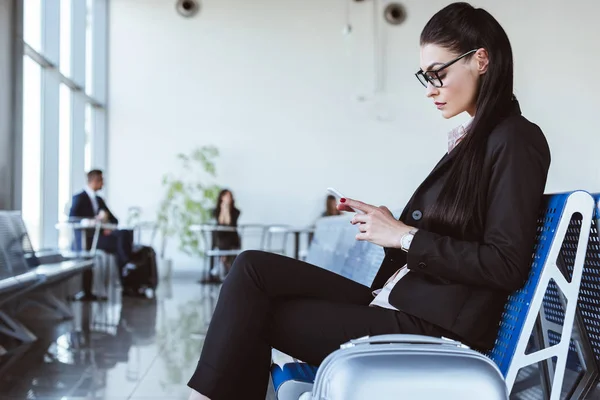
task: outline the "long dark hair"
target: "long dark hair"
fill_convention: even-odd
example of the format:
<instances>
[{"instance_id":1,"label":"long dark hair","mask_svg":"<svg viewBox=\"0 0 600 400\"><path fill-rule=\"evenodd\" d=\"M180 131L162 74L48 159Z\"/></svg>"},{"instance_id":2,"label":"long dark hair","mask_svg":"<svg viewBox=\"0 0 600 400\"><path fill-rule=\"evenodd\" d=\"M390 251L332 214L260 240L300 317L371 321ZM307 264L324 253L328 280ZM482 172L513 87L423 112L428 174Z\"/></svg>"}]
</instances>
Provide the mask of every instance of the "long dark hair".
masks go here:
<instances>
[{"instance_id":1,"label":"long dark hair","mask_svg":"<svg viewBox=\"0 0 600 400\"><path fill-rule=\"evenodd\" d=\"M469 3L460 2L449 5L434 15L425 26L420 37L421 46L428 44L438 45L460 55L475 49L483 48L488 51L489 63L486 73L480 76L476 98L476 110L473 120L467 129L467 134L459 146L454 149L457 153L449 172L449 176L434 206L425 214L429 222L442 233L459 230L463 236L470 223L482 228L485 222L478 217L484 214L487 184L481 176L488 138L493 129L512 110L513 92L513 59L511 45L503 28L486 10L473 8Z\"/></svg>"},{"instance_id":2,"label":"long dark hair","mask_svg":"<svg viewBox=\"0 0 600 400\"><path fill-rule=\"evenodd\" d=\"M233 213L235 209L236 211L235 204L235 200L232 193L229 189L222 189L219 194L217 198L216 206L214 210L214 216L217 220L218 219L221 211L221 207L222 199L225 195L225 194L230 193L232 199L230 205L229 210L231 215L233 216Z\"/></svg>"}]
</instances>

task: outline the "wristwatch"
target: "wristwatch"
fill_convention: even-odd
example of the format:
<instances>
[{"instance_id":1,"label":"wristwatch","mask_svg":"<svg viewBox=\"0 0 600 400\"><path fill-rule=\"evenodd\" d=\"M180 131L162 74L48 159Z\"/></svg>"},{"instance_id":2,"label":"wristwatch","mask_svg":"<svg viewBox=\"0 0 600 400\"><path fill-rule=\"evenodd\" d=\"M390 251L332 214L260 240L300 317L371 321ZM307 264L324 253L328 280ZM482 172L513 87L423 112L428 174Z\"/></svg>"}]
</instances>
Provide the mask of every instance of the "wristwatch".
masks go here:
<instances>
[{"instance_id":1,"label":"wristwatch","mask_svg":"<svg viewBox=\"0 0 600 400\"><path fill-rule=\"evenodd\" d=\"M400 242L401 250L408 252L410 248L413 239L418 229L412 229L407 233L402 236Z\"/></svg>"}]
</instances>

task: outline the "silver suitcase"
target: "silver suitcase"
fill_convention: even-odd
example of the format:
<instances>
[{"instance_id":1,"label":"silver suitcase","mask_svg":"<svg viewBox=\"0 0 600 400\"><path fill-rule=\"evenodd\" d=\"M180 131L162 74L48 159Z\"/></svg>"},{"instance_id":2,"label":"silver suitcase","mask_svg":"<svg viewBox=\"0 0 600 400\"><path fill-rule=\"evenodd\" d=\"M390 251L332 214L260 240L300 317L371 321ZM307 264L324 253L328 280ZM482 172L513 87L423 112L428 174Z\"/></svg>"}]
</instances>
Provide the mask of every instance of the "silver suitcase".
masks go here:
<instances>
[{"instance_id":1,"label":"silver suitcase","mask_svg":"<svg viewBox=\"0 0 600 400\"><path fill-rule=\"evenodd\" d=\"M416 335L381 335L353 340L345 344L338 350L330 354L319 367L311 395L306 393L300 398L316 400L415 399L424 400L435 399L452 400L456 399L501 400L508 399L507 387L501 373L494 362L482 354L452 340Z\"/></svg>"}]
</instances>

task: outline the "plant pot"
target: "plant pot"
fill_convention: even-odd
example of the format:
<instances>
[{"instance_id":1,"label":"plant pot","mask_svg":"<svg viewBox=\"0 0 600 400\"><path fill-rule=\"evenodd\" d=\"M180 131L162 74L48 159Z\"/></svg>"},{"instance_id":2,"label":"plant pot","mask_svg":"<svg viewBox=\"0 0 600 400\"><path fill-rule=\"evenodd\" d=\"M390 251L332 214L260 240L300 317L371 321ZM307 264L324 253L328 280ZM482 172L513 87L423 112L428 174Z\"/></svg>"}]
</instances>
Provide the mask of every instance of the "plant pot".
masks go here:
<instances>
[{"instance_id":1,"label":"plant pot","mask_svg":"<svg viewBox=\"0 0 600 400\"><path fill-rule=\"evenodd\" d=\"M161 257L157 258L157 267L159 280L169 280L171 277L173 260L172 259L160 258Z\"/></svg>"}]
</instances>

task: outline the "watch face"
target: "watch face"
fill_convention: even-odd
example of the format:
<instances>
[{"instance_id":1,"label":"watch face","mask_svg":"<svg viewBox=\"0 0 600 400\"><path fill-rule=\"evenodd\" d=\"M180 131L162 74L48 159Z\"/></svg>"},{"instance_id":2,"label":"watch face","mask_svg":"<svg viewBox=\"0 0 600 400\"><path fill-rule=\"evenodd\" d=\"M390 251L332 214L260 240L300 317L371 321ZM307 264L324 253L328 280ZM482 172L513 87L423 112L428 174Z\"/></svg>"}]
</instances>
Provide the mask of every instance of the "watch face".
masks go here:
<instances>
[{"instance_id":1,"label":"watch face","mask_svg":"<svg viewBox=\"0 0 600 400\"><path fill-rule=\"evenodd\" d=\"M402 242L401 244L404 249L408 249L409 248L412 241L413 235L411 234L407 234L402 238Z\"/></svg>"}]
</instances>

